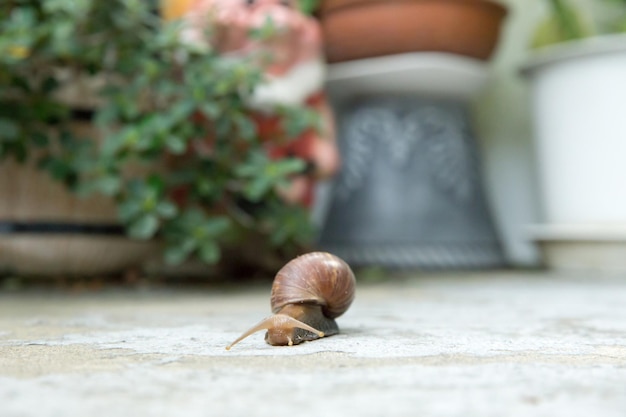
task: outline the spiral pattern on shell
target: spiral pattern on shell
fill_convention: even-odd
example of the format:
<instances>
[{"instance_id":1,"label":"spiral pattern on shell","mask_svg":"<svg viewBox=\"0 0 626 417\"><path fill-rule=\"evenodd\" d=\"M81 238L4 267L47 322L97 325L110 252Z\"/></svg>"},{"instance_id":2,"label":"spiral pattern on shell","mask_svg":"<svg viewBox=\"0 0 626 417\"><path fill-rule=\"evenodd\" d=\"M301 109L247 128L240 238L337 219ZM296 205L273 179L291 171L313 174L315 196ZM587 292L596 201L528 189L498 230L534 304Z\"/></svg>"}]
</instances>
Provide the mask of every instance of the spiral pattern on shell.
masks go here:
<instances>
[{"instance_id":1,"label":"spiral pattern on shell","mask_svg":"<svg viewBox=\"0 0 626 417\"><path fill-rule=\"evenodd\" d=\"M290 261L282 268L277 273L272 286L271 299L272 312L276 313L284 306L290 304L314 304L322 306L322 313L329 318L336 318L346 311L354 299L356 282L354 274L348 264L337 256L324 252L313 252L298 257Z\"/></svg>"}]
</instances>

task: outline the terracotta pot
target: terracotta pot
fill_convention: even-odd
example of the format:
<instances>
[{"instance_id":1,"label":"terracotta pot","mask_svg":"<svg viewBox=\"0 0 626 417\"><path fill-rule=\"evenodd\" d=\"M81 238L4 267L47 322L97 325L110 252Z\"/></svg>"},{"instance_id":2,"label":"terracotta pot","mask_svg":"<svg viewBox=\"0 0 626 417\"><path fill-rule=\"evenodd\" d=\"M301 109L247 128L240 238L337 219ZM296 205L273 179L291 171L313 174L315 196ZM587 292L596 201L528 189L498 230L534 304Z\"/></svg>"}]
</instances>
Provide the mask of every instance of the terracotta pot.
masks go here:
<instances>
[{"instance_id":1,"label":"terracotta pot","mask_svg":"<svg viewBox=\"0 0 626 417\"><path fill-rule=\"evenodd\" d=\"M395 54L423 51L435 51L459 54L483 60L488 60L497 46L501 25L507 12L504 6L488 0L327 0L322 3L320 10L320 18L325 38L327 58L329 62L337 62Z\"/></svg>"}]
</instances>

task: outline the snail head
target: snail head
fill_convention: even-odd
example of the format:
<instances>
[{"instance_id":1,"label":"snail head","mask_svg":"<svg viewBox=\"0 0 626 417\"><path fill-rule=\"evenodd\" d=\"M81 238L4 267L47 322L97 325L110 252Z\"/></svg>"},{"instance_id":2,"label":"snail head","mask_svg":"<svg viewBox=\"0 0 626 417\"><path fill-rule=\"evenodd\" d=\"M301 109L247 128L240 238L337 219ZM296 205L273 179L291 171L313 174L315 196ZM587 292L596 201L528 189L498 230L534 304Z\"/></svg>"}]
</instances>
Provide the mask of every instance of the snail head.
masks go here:
<instances>
[{"instance_id":1,"label":"snail head","mask_svg":"<svg viewBox=\"0 0 626 417\"><path fill-rule=\"evenodd\" d=\"M324 337L324 333L296 319L284 314L275 314L265 319L244 333L238 338L225 348L229 351L233 346L252 334L262 330L267 330L266 339L271 345L283 345L292 346L294 343L294 333L297 328L309 331L320 337Z\"/></svg>"}]
</instances>

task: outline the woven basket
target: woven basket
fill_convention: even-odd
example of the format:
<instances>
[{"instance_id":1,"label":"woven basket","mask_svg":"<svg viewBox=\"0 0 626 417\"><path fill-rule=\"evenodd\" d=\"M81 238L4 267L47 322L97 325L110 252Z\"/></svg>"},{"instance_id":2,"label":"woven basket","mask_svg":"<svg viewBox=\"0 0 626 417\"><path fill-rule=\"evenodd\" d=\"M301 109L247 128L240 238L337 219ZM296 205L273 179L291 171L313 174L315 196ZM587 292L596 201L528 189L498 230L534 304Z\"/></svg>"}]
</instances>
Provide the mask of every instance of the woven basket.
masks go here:
<instances>
[{"instance_id":1,"label":"woven basket","mask_svg":"<svg viewBox=\"0 0 626 417\"><path fill-rule=\"evenodd\" d=\"M91 275L119 273L125 269L139 264L158 248L155 243L133 241L125 237L122 229L117 223L115 204L109 199L101 196L81 198L71 193L61 184L51 179L48 174L37 169L32 162L25 165L9 160L5 160L0 163L0 272L35 275ZM91 128L91 122L77 122L74 128L84 133Z\"/></svg>"}]
</instances>

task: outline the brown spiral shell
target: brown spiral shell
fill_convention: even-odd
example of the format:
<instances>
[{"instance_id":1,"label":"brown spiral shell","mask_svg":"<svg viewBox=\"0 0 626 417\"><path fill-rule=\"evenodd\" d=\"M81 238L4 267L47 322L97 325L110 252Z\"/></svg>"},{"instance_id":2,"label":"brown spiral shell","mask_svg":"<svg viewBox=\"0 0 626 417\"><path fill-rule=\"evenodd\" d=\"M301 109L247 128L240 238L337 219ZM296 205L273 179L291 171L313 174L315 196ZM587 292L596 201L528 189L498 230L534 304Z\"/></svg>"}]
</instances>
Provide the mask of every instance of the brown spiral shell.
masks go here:
<instances>
[{"instance_id":1,"label":"brown spiral shell","mask_svg":"<svg viewBox=\"0 0 626 417\"><path fill-rule=\"evenodd\" d=\"M277 272L272 286L271 299L272 312L276 313L284 306L290 304L314 304L321 305L323 314L329 318L336 318L346 311L354 299L356 284L354 274L347 263L338 257L326 252L312 252L293 259Z\"/></svg>"}]
</instances>

